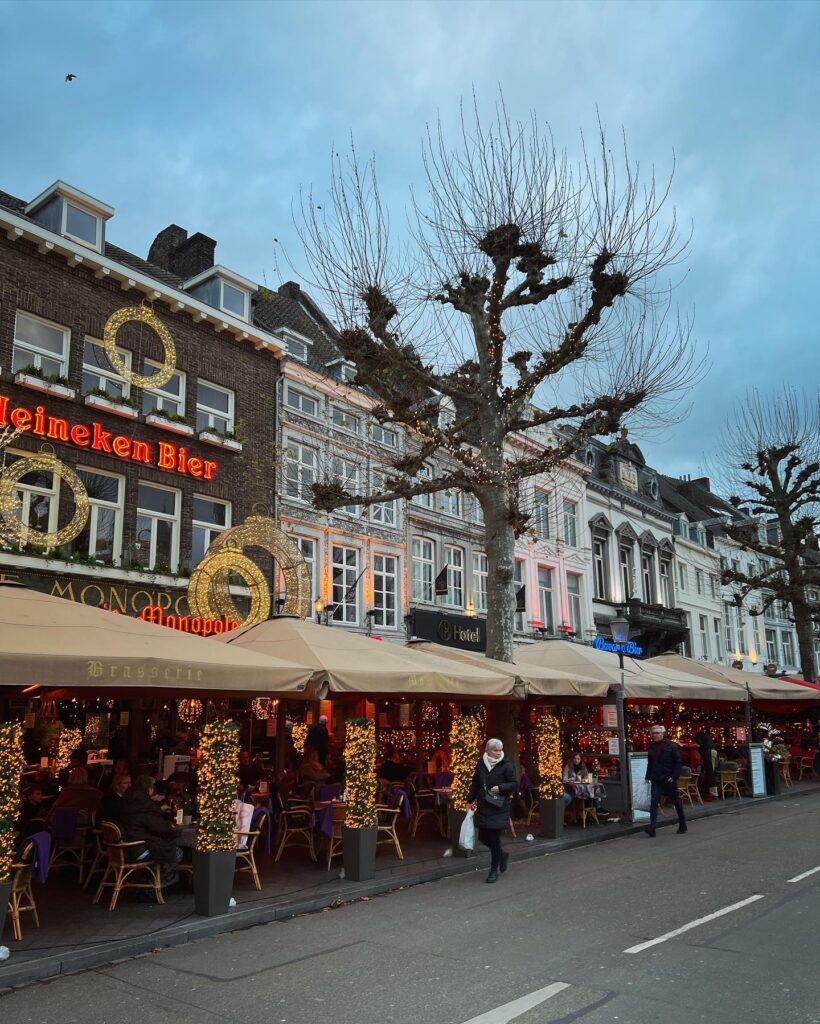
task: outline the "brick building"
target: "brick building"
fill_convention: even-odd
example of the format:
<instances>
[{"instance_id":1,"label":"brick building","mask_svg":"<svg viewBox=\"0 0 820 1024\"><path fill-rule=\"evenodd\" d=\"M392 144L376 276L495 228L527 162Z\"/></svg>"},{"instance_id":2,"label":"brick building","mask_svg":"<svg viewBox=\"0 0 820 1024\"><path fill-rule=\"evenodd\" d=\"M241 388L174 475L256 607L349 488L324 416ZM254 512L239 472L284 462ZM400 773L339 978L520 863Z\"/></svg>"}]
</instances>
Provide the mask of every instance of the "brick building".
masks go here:
<instances>
[{"instance_id":1,"label":"brick building","mask_svg":"<svg viewBox=\"0 0 820 1024\"><path fill-rule=\"evenodd\" d=\"M47 592L136 615L148 602L187 611L187 577L202 557L215 533L242 521L258 503L273 511L278 366L285 344L255 320L259 296L256 284L215 263L215 240L171 225L157 235L146 261L106 241L114 209L61 181L30 202L0 192L0 423L23 429L1 456L6 467L50 443L57 457L79 474L90 496L89 520L79 537L52 551L6 541L0 553L0 573ZM137 387L115 372L102 346L104 325L116 311L147 304L174 340L173 375L160 387ZM52 532L70 521L74 506L70 489L51 473L41 471L24 475L19 484L20 515L28 525ZM165 359L166 348L150 322L124 322L116 336L120 357L131 372L152 378Z\"/></svg>"}]
</instances>

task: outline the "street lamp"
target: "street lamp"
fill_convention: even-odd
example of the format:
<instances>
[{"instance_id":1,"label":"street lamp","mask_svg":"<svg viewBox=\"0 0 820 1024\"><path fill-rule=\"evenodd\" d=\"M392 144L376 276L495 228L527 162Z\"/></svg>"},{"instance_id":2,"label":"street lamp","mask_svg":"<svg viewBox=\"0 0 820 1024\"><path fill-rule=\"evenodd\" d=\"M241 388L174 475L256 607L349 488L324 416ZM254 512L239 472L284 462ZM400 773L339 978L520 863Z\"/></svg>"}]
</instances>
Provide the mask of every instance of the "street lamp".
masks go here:
<instances>
[{"instance_id":1,"label":"street lamp","mask_svg":"<svg viewBox=\"0 0 820 1024\"><path fill-rule=\"evenodd\" d=\"M321 624L321 617L324 610L325 606L324 602L321 597L317 597L314 602L314 607L316 615L316 620L318 624Z\"/></svg>"},{"instance_id":2,"label":"street lamp","mask_svg":"<svg viewBox=\"0 0 820 1024\"><path fill-rule=\"evenodd\" d=\"M623 647L629 640L630 622L621 612L611 620L610 625L613 640L618 654L620 673L620 684L616 691L616 706L619 748L621 764L621 778L624 789L624 805L627 819L632 820L632 809L631 776L627 743L627 734L625 712L624 654Z\"/></svg>"}]
</instances>

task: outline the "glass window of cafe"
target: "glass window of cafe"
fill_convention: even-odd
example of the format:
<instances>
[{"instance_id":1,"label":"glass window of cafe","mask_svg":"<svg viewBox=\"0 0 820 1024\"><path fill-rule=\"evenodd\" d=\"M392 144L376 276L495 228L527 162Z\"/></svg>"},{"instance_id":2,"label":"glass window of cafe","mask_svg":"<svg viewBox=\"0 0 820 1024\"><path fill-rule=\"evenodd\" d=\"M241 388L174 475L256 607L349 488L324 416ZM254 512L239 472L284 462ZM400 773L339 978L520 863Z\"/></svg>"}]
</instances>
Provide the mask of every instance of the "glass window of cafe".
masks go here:
<instances>
[{"instance_id":1,"label":"glass window of cafe","mask_svg":"<svg viewBox=\"0 0 820 1024\"><path fill-rule=\"evenodd\" d=\"M193 501L191 569L197 566L202 560L215 537L220 533L231 526L231 503L195 495Z\"/></svg>"},{"instance_id":2,"label":"glass window of cafe","mask_svg":"<svg viewBox=\"0 0 820 1024\"><path fill-rule=\"evenodd\" d=\"M86 488L90 505L89 517L84 528L71 544L71 550L83 557L118 565L121 557L125 484L124 477L98 470L89 470L78 468L78 474Z\"/></svg>"},{"instance_id":3,"label":"glass window of cafe","mask_svg":"<svg viewBox=\"0 0 820 1024\"><path fill-rule=\"evenodd\" d=\"M138 490L138 502L135 544L136 561L141 562L150 570L175 572L178 566L180 521L180 494L177 490L140 482Z\"/></svg>"}]
</instances>

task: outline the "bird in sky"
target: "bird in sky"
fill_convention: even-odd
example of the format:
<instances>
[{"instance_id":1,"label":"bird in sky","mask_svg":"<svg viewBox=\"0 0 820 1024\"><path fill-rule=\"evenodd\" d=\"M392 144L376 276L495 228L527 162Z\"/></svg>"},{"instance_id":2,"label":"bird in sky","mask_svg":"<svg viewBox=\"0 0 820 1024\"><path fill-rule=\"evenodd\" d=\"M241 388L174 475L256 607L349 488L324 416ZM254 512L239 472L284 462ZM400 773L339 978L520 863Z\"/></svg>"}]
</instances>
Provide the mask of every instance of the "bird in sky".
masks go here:
<instances>
[{"instance_id":1,"label":"bird in sky","mask_svg":"<svg viewBox=\"0 0 820 1024\"><path fill-rule=\"evenodd\" d=\"M75 79L77 78L76 74L70 73L65 76L65 82L67 83L71 82Z\"/></svg>"}]
</instances>

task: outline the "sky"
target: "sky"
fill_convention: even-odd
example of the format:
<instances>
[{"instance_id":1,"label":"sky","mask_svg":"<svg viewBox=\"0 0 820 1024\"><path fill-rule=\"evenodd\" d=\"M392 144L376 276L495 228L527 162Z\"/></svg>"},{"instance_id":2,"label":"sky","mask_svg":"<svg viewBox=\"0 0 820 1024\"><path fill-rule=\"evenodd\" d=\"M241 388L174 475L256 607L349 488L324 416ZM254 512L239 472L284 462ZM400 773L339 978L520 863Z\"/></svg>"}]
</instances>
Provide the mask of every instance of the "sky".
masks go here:
<instances>
[{"instance_id":1,"label":"sky","mask_svg":"<svg viewBox=\"0 0 820 1024\"><path fill-rule=\"evenodd\" d=\"M820 333L814 299L818 291L820 127L820 4L808 2L540 3L438 2L136 2L0 1L4 41L0 85L0 189L30 200L58 177L115 207L107 239L144 257L156 232L171 222L218 239L217 262L271 287L307 272L290 211L301 187L322 189L328 181L331 149L354 137L358 152L376 155L383 194L402 209L409 185L421 181L420 141L426 125L440 115L445 131L456 124L460 99L475 90L480 102L492 105L501 87L510 115L549 122L558 146L577 150L579 131L594 131L598 114L609 131L626 132L632 157L664 176L675 165L671 201L693 240L678 277L675 302L695 317L694 336L711 369L691 394L689 416L659 435L635 436L651 465L671 475L698 474L710 463L720 426L748 388L773 389L785 382L815 389L820 383Z\"/></svg>"}]
</instances>

